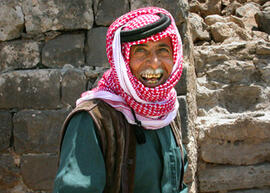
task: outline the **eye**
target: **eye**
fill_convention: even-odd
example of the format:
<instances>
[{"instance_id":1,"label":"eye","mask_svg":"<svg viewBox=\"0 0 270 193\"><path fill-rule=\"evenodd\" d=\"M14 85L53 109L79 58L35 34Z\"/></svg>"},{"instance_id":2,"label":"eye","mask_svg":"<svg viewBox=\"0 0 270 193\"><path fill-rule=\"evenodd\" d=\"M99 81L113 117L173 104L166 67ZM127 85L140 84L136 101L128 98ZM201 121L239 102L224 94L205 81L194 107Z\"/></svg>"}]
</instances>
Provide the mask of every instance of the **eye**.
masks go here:
<instances>
[{"instance_id":1,"label":"eye","mask_svg":"<svg viewBox=\"0 0 270 193\"><path fill-rule=\"evenodd\" d=\"M166 56L170 55L171 52L169 48L161 47L163 48L159 48L158 50L158 54L163 55L161 56Z\"/></svg>"},{"instance_id":2,"label":"eye","mask_svg":"<svg viewBox=\"0 0 270 193\"><path fill-rule=\"evenodd\" d=\"M136 47L134 53L141 52L145 52L146 50L144 48L140 47L137 48Z\"/></svg>"},{"instance_id":3,"label":"eye","mask_svg":"<svg viewBox=\"0 0 270 193\"><path fill-rule=\"evenodd\" d=\"M134 50L133 54L138 57L140 57L146 55L147 51L145 48L141 47L136 47Z\"/></svg>"}]
</instances>

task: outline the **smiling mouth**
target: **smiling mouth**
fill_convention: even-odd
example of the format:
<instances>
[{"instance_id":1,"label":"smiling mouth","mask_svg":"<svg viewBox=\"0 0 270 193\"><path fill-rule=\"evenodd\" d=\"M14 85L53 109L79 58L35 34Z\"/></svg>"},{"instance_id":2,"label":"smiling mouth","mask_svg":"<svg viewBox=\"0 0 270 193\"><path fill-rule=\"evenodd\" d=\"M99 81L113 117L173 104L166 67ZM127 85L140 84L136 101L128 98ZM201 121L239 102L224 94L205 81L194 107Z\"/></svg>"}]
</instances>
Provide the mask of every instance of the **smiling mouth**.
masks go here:
<instances>
[{"instance_id":1,"label":"smiling mouth","mask_svg":"<svg viewBox=\"0 0 270 193\"><path fill-rule=\"evenodd\" d=\"M143 81L148 84L156 84L162 79L163 75L163 70L161 69L151 70L153 69L149 70L149 69L141 73L141 75L140 75Z\"/></svg>"}]
</instances>

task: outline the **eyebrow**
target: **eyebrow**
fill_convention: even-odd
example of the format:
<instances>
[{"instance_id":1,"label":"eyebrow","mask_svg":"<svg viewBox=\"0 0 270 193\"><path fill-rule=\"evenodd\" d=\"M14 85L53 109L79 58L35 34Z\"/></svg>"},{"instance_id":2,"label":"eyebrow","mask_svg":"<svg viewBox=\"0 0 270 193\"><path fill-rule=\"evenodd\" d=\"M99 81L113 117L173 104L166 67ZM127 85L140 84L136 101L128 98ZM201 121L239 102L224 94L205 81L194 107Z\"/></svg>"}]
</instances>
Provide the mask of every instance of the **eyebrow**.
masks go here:
<instances>
[{"instance_id":1,"label":"eyebrow","mask_svg":"<svg viewBox=\"0 0 270 193\"><path fill-rule=\"evenodd\" d=\"M162 43L157 46L162 47L166 47L170 48L170 46L164 43Z\"/></svg>"}]
</instances>

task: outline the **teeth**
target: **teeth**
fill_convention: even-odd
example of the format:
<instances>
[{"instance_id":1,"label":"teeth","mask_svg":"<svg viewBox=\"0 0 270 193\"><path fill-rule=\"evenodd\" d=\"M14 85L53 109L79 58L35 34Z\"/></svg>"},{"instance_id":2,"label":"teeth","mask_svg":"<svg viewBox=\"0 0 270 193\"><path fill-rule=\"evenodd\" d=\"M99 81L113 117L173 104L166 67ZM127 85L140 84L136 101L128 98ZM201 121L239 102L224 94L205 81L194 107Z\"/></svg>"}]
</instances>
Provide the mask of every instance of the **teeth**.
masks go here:
<instances>
[{"instance_id":1,"label":"teeth","mask_svg":"<svg viewBox=\"0 0 270 193\"><path fill-rule=\"evenodd\" d=\"M148 83L153 84L157 83L159 81L157 80L149 80Z\"/></svg>"},{"instance_id":2,"label":"teeth","mask_svg":"<svg viewBox=\"0 0 270 193\"><path fill-rule=\"evenodd\" d=\"M160 73L156 74L142 74L142 77L145 78L149 79L152 78L160 78L162 74Z\"/></svg>"}]
</instances>

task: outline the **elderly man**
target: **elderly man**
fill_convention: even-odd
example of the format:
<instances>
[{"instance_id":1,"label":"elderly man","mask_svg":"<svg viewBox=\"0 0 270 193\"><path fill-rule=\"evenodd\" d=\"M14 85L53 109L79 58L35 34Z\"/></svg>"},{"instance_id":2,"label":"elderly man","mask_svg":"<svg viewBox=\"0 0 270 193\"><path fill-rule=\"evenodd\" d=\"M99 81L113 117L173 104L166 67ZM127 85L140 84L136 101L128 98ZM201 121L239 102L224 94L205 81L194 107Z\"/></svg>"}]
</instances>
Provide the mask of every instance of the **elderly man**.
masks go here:
<instances>
[{"instance_id":1,"label":"elderly man","mask_svg":"<svg viewBox=\"0 0 270 193\"><path fill-rule=\"evenodd\" d=\"M181 75L183 61L181 39L173 18L170 13L161 8L149 7L132 11L118 18L109 28L107 34L107 55L111 68L105 72L97 87L82 94L81 98L77 100L77 106L65 121L63 128L59 166L58 172L55 179L54 193L158 193L172 193L187 192L187 188L183 183L184 169L187 163L184 150L182 146L179 122L177 94L174 88Z\"/></svg>"}]
</instances>

